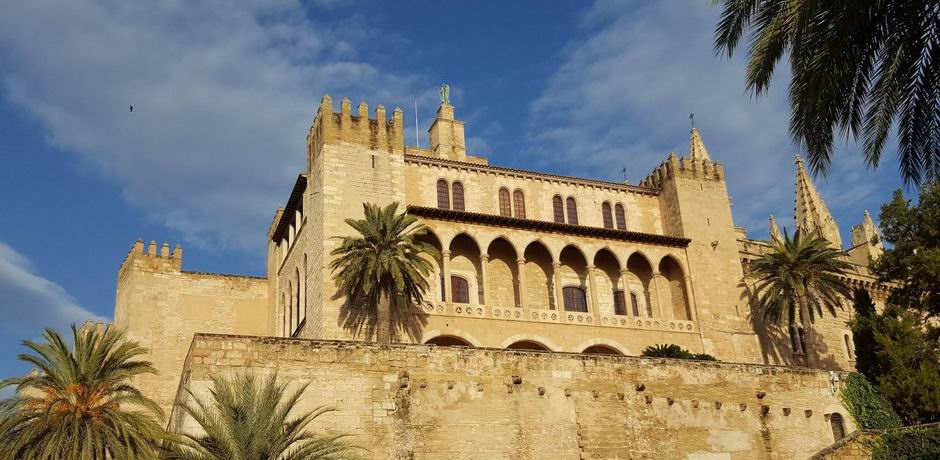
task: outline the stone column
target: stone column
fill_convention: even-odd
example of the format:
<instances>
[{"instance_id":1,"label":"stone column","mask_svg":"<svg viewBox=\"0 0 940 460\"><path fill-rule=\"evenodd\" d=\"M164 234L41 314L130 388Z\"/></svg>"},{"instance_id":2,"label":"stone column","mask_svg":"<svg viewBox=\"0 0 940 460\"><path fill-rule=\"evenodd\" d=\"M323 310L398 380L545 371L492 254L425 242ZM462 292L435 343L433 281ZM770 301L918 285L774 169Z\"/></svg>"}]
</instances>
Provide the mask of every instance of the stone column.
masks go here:
<instances>
[{"instance_id":1,"label":"stone column","mask_svg":"<svg viewBox=\"0 0 940 460\"><path fill-rule=\"evenodd\" d=\"M586 267L588 280L588 303L589 313L597 315L599 314L598 307L596 283L594 278L595 276L596 268L593 264Z\"/></svg>"},{"instance_id":2,"label":"stone column","mask_svg":"<svg viewBox=\"0 0 940 460\"><path fill-rule=\"evenodd\" d=\"M627 316L633 316L633 307L631 299L631 293L628 286L627 281L629 270L625 269L621 269L620 272L619 287L623 294L625 311ZM638 314L639 312L639 305L638 307Z\"/></svg>"},{"instance_id":3,"label":"stone column","mask_svg":"<svg viewBox=\"0 0 940 460\"><path fill-rule=\"evenodd\" d=\"M488 254L481 254L480 257L481 275L480 277L482 285L480 289L480 294L477 296L481 299L479 303L484 305L488 303L488 298L487 291L489 287L489 281L487 267L489 258Z\"/></svg>"},{"instance_id":4,"label":"stone column","mask_svg":"<svg viewBox=\"0 0 940 460\"><path fill-rule=\"evenodd\" d=\"M525 271L525 266L526 260L523 258L517 258L517 272L518 284L519 302L518 307L522 308L526 308L526 299L527 291Z\"/></svg>"},{"instance_id":5,"label":"stone column","mask_svg":"<svg viewBox=\"0 0 940 460\"><path fill-rule=\"evenodd\" d=\"M685 295L689 317L689 321L697 321L697 313L694 300L692 287L691 282L691 276L686 276L684 279Z\"/></svg>"},{"instance_id":6,"label":"stone column","mask_svg":"<svg viewBox=\"0 0 940 460\"><path fill-rule=\"evenodd\" d=\"M444 292L445 302L451 305L452 301L450 266L450 256L451 254L449 250L444 250L446 251L442 251L443 273L444 279Z\"/></svg>"},{"instance_id":7,"label":"stone column","mask_svg":"<svg viewBox=\"0 0 940 460\"><path fill-rule=\"evenodd\" d=\"M554 303L553 308L563 313L564 311L562 286L561 285L560 262L553 262L552 267L553 271L552 275L553 281Z\"/></svg>"},{"instance_id":8,"label":"stone column","mask_svg":"<svg viewBox=\"0 0 940 460\"><path fill-rule=\"evenodd\" d=\"M654 309L653 307L654 316L663 319L669 319L672 315L670 314L667 318L665 308L663 304L663 297L661 292L663 288L663 282L662 284L663 276L658 272L653 273L651 283L653 287L653 292L651 297L655 299Z\"/></svg>"}]
</instances>

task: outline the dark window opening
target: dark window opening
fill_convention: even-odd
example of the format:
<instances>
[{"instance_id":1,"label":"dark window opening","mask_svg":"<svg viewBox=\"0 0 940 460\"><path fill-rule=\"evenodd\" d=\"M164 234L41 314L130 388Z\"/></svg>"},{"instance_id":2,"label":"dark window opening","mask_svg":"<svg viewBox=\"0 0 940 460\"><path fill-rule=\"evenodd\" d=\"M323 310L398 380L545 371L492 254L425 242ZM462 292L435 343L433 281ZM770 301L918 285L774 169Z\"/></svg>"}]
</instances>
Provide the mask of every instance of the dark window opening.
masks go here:
<instances>
[{"instance_id":1,"label":"dark window opening","mask_svg":"<svg viewBox=\"0 0 940 460\"><path fill-rule=\"evenodd\" d=\"M437 182L437 207L441 209L450 209L449 188L447 182L442 179Z\"/></svg>"},{"instance_id":2,"label":"dark window opening","mask_svg":"<svg viewBox=\"0 0 940 460\"><path fill-rule=\"evenodd\" d=\"M517 189L513 193L513 201L514 205L515 217L523 219L527 218L526 217L525 202L523 191Z\"/></svg>"},{"instance_id":3,"label":"dark window opening","mask_svg":"<svg viewBox=\"0 0 940 460\"><path fill-rule=\"evenodd\" d=\"M498 193L499 205L499 212L501 216L510 217L512 213L510 205L510 194L508 190L504 188L501 188Z\"/></svg>"},{"instance_id":4,"label":"dark window opening","mask_svg":"<svg viewBox=\"0 0 940 460\"><path fill-rule=\"evenodd\" d=\"M845 437L845 430L843 417L838 413L833 413L830 417L830 423L833 435L834 441L839 441Z\"/></svg>"},{"instance_id":5,"label":"dark window opening","mask_svg":"<svg viewBox=\"0 0 940 460\"><path fill-rule=\"evenodd\" d=\"M614 315L626 315L625 297L623 290L617 290L613 292L614 304Z\"/></svg>"},{"instance_id":6,"label":"dark window opening","mask_svg":"<svg viewBox=\"0 0 940 460\"><path fill-rule=\"evenodd\" d=\"M557 223L565 223L563 205L561 197L555 196L553 199L553 209L554 221Z\"/></svg>"},{"instance_id":7,"label":"dark window opening","mask_svg":"<svg viewBox=\"0 0 940 460\"><path fill-rule=\"evenodd\" d=\"M467 280L458 276L451 276L451 292L454 303L461 303L465 304L470 303L469 284Z\"/></svg>"},{"instance_id":8,"label":"dark window opening","mask_svg":"<svg viewBox=\"0 0 940 460\"><path fill-rule=\"evenodd\" d=\"M566 201L566 205L567 217L568 224L578 225L578 215L576 202L573 197L568 197Z\"/></svg>"},{"instance_id":9,"label":"dark window opening","mask_svg":"<svg viewBox=\"0 0 940 460\"><path fill-rule=\"evenodd\" d=\"M460 182L454 182L452 185L452 192L453 208L454 210L463 211L465 210L464 193L464 188Z\"/></svg>"},{"instance_id":10,"label":"dark window opening","mask_svg":"<svg viewBox=\"0 0 940 460\"><path fill-rule=\"evenodd\" d=\"M640 314L639 311L638 298L636 294L636 293L631 292L630 294L632 310L633 316L637 316L637 318Z\"/></svg>"},{"instance_id":11,"label":"dark window opening","mask_svg":"<svg viewBox=\"0 0 940 460\"><path fill-rule=\"evenodd\" d=\"M602 205L602 212L603 224L604 228L613 229L613 221L610 204L605 201Z\"/></svg>"},{"instance_id":12,"label":"dark window opening","mask_svg":"<svg viewBox=\"0 0 940 460\"><path fill-rule=\"evenodd\" d=\"M617 203L615 207L616 226L618 230L626 230L626 224L624 208L621 204Z\"/></svg>"},{"instance_id":13,"label":"dark window opening","mask_svg":"<svg viewBox=\"0 0 940 460\"><path fill-rule=\"evenodd\" d=\"M585 291L579 287L571 286L563 288L563 302L565 311L580 312L586 312L588 311Z\"/></svg>"}]
</instances>

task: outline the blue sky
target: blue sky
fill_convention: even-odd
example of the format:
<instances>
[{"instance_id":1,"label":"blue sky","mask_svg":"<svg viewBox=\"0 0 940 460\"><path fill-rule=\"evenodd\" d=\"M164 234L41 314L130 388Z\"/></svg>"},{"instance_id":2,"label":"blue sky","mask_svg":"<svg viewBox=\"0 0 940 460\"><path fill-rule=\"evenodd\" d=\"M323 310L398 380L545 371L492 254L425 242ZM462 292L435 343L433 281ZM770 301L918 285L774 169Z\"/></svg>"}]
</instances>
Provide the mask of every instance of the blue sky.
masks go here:
<instances>
[{"instance_id":1,"label":"blue sky","mask_svg":"<svg viewBox=\"0 0 940 460\"><path fill-rule=\"evenodd\" d=\"M742 58L716 58L711 37L718 12L707 0L591 2L356 2L343 0L291 1L126 2L115 0L32 1L0 0L0 219L0 377L24 371L15 360L19 340L38 337L43 326L61 327L88 317L107 319L112 317L117 268L137 237L185 246L184 269L263 275L264 235L275 208L285 202L297 173L303 168L305 135L323 93L406 110L406 121L414 120L413 101L418 98L420 131L425 132L436 104L438 84L450 83L458 117L466 121L470 153L488 156L493 164L620 181L623 166L631 182L638 182L672 151L687 152L690 111L714 159L724 162L737 225L748 227L752 237L766 237L766 216L776 214L781 224L792 227L795 147L787 136L786 69L780 69L769 94L757 101L744 91ZM859 222L866 208L874 213L900 184L892 151L877 171L866 170L856 144L839 145L834 169L816 182L848 241L850 226Z\"/></svg>"}]
</instances>

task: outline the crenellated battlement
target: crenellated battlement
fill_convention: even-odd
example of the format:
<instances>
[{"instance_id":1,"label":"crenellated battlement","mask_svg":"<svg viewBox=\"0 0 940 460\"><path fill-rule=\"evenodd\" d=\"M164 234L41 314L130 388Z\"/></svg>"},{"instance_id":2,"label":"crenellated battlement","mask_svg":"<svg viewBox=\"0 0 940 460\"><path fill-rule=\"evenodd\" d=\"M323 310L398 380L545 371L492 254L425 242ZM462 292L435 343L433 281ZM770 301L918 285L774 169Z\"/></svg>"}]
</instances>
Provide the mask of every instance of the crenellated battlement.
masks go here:
<instances>
[{"instance_id":1,"label":"crenellated battlement","mask_svg":"<svg viewBox=\"0 0 940 460\"><path fill-rule=\"evenodd\" d=\"M119 278L124 276L126 271L132 269L141 271L177 273L181 271L182 259L183 249L178 243L171 252L169 243L165 242L161 245L157 245L156 241L151 241L146 247L142 240L138 239L134 244L131 250L125 258L119 270Z\"/></svg>"},{"instance_id":2,"label":"crenellated battlement","mask_svg":"<svg viewBox=\"0 0 940 460\"><path fill-rule=\"evenodd\" d=\"M684 156L680 158L675 153L671 153L669 157L640 182L640 186L660 189L666 180L677 177L700 180L715 181L723 181L725 177L722 162L713 162L708 158L698 159L702 157Z\"/></svg>"},{"instance_id":3,"label":"crenellated battlement","mask_svg":"<svg viewBox=\"0 0 940 460\"><path fill-rule=\"evenodd\" d=\"M364 102L360 102L354 115L350 100L346 98L341 99L339 112L334 112L333 101L329 95L325 95L322 99L308 136L308 148L311 154L318 152L325 142L345 142L357 144L373 149L393 153L404 153L404 128L403 111L396 107L392 112L391 120L387 119L386 108L381 105L376 106L373 119L369 117L369 106Z\"/></svg>"}]
</instances>

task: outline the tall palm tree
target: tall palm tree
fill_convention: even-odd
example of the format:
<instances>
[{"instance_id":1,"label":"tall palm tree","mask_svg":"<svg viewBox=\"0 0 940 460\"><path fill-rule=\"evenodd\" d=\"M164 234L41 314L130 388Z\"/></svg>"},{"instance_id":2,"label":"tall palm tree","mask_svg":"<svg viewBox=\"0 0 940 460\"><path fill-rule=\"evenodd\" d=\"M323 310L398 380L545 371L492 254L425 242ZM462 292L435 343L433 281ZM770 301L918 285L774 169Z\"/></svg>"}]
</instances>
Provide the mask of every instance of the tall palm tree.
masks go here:
<instances>
[{"instance_id":1,"label":"tall palm tree","mask_svg":"<svg viewBox=\"0 0 940 460\"><path fill-rule=\"evenodd\" d=\"M393 203L383 208L371 203L364 203L364 219L345 219L346 223L358 232L357 236L338 237L341 244L330 253L338 257L329 263L340 291L353 301L362 301L370 311L377 313L377 340L382 343L390 343L393 329L391 322L391 310L395 309L397 314L404 313L406 309L421 303L429 286L427 279L433 265L421 255L436 257L437 251L433 246L417 239L427 231L413 215L397 212L398 203Z\"/></svg>"},{"instance_id":2,"label":"tall palm tree","mask_svg":"<svg viewBox=\"0 0 940 460\"><path fill-rule=\"evenodd\" d=\"M211 399L201 399L188 389L192 403L183 404L180 408L202 428L202 434L183 434L179 439L167 444L160 458L168 460L316 460L357 458L357 448L351 446L342 435L315 435L307 429L322 414L330 413L332 409L321 407L294 415L301 396L309 384L302 385L288 394L285 384L276 382L276 375L258 381L252 374L239 374L230 379L212 375Z\"/></svg>"},{"instance_id":3,"label":"tall palm tree","mask_svg":"<svg viewBox=\"0 0 940 460\"><path fill-rule=\"evenodd\" d=\"M129 459L152 458L163 437L163 429L157 418L163 415L158 405L141 394L128 380L136 376L157 373L149 361L138 359L148 351L135 342L126 340L123 332L111 327L77 327L72 325L73 344L71 348L59 333L47 328L43 335L46 343L22 342L32 353L19 354L18 359L36 367L35 371L24 377L9 378L0 382L0 388L15 386L18 393L0 403L0 459Z\"/></svg>"},{"instance_id":4,"label":"tall palm tree","mask_svg":"<svg viewBox=\"0 0 940 460\"><path fill-rule=\"evenodd\" d=\"M843 259L844 253L814 231L807 234L798 230L792 239L785 231L783 238L772 240L772 250L753 261L750 265L751 273L756 279L753 295L755 308L765 321L778 323L785 316L788 320L791 340L798 340L794 333L797 320L801 323L808 338L805 343L812 344L812 324L817 314L821 315L824 307L834 315L836 306L841 307L841 298L851 298L851 291L843 280L851 265ZM811 349L804 351L809 361L807 365L813 365L814 357Z\"/></svg>"},{"instance_id":5,"label":"tall palm tree","mask_svg":"<svg viewBox=\"0 0 940 460\"><path fill-rule=\"evenodd\" d=\"M935 0L889 0L875 1L841 0L711 0L723 8L715 34L716 51L732 56L744 34L749 32L747 87L756 95L765 94L778 61L788 53L792 76L789 91L791 107L790 131L794 139L806 147L810 164L816 172L825 172L830 164L835 128L844 136L863 141L866 158L870 166L877 166L892 128L896 123L901 175L909 184L940 176L940 85L940 4Z\"/></svg>"}]
</instances>

